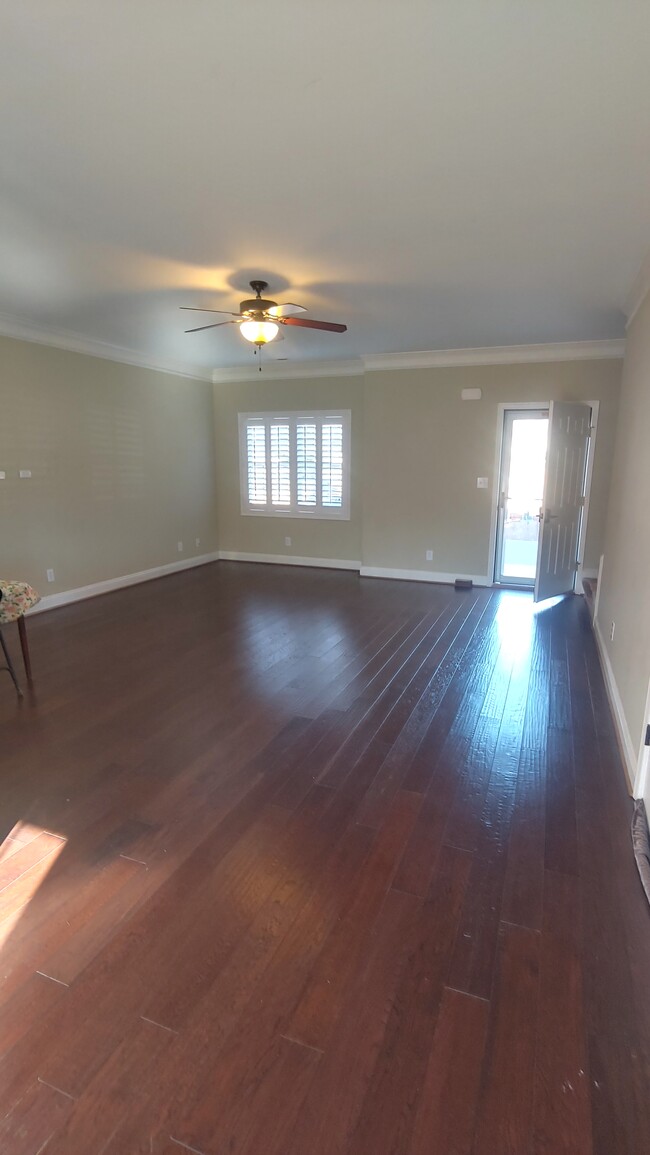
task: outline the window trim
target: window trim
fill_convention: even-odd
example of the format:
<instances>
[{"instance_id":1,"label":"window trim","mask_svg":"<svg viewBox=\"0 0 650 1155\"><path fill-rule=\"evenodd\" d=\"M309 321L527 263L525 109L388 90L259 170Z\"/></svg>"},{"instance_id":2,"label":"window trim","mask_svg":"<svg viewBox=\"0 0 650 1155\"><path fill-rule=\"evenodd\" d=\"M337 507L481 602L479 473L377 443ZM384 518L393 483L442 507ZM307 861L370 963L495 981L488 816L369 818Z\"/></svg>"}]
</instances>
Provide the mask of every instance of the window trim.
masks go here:
<instances>
[{"instance_id":1,"label":"window trim","mask_svg":"<svg viewBox=\"0 0 650 1155\"><path fill-rule=\"evenodd\" d=\"M282 410L238 413L239 441L240 503L242 515L262 517L321 520L350 520L350 471L351 411L347 409L329 409L325 410ZM287 507L280 508L252 506L248 502L247 428L250 421L264 422L268 442L268 431L272 423L290 424L290 472L292 493L296 494L296 477L297 465L295 449L296 425L302 422L320 422L317 440L319 462L321 444L320 427L329 420L339 422L342 426L342 450L343 458L342 481L342 504L340 508L331 510L321 506L313 508L300 507L295 502Z\"/></svg>"}]
</instances>

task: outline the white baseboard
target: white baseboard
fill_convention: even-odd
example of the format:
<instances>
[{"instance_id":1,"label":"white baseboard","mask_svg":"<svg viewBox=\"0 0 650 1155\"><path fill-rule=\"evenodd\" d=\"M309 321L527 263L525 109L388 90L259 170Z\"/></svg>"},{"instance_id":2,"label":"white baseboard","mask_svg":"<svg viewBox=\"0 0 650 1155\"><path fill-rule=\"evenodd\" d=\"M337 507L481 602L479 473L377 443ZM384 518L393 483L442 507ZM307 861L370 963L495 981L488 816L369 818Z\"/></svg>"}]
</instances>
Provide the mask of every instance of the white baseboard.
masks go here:
<instances>
[{"instance_id":1,"label":"white baseboard","mask_svg":"<svg viewBox=\"0 0 650 1155\"><path fill-rule=\"evenodd\" d=\"M78 601L88 599L102 594L216 561L219 557L218 550L210 553L169 563L142 571L98 582L85 586L42 597L41 601L27 613L31 615L36 614Z\"/></svg>"},{"instance_id":2,"label":"white baseboard","mask_svg":"<svg viewBox=\"0 0 650 1155\"><path fill-rule=\"evenodd\" d=\"M360 571L361 565L360 561L312 557L304 557L292 555L274 555L221 550L218 555L221 560L252 562L267 564L277 564L309 567Z\"/></svg>"},{"instance_id":3,"label":"white baseboard","mask_svg":"<svg viewBox=\"0 0 650 1155\"><path fill-rule=\"evenodd\" d=\"M492 586L493 582L485 575L478 575L458 573L446 573L417 570L405 570L381 567L361 566L360 576L366 577L448 584L454 584L456 579L469 580L476 586Z\"/></svg>"},{"instance_id":4,"label":"white baseboard","mask_svg":"<svg viewBox=\"0 0 650 1155\"><path fill-rule=\"evenodd\" d=\"M598 571L591 568L579 568L576 578L575 591L576 594L580 595L584 594L583 579L592 580L596 579L598 575Z\"/></svg>"},{"instance_id":5,"label":"white baseboard","mask_svg":"<svg viewBox=\"0 0 650 1155\"><path fill-rule=\"evenodd\" d=\"M220 560L224 560L356 571L362 576L449 584L453 584L457 577L471 580L475 586L488 586L493 583L484 575L449 574L415 570L402 570L374 567L364 567L358 560L263 554L234 551L215 551L210 553L176 561L142 571L113 578L49 595L44 595L39 603L28 612L29 616L87 599L133 585Z\"/></svg>"},{"instance_id":6,"label":"white baseboard","mask_svg":"<svg viewBox=\"0 0 650 1155\"><path fill-rule=\"evenodd\" d=\"M630 792L633 793L638 769L636 754L625 715L624 709L609 656L603 638L598 621L593 622L595 637L606 689L614 720Z\"/></svg>"}]
</instances>

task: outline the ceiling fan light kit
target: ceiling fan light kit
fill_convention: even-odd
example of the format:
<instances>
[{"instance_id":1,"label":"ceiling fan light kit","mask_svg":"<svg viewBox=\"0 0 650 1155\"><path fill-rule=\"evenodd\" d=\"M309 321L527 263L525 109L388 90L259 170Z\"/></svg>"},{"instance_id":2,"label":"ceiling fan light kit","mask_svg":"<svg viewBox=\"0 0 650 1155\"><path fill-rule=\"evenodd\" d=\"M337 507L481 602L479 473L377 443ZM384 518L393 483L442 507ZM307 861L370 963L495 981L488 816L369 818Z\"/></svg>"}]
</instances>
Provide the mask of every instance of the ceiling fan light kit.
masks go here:
<instances>
[{"instance_id":1,"label":"ceiling fan light kit","mask_svg":"<svg viewBox=\"0 0 650 1155\"><path fill-rule=\"evenodd\" d=\"M320 321L295 316L295 314L306 312L306 308L291 302L279 304L273 300L262 297L262 293L268 288L268 283L261 280L252 280L250 285L256 295L240 302L239 313L206 308L181 306L184 310L221 313L233 319L186 330L187 334L227 324L238 324L241 332L246 340L256 345L259 350L277 336L281 324L341 333L346 331L347 325Z\"/></svg>"},{"instance_id":2,"label":"ceiling fan light kit","mask_svg":"<svg viewBox=\"0 0 650 1155\"><path fill-rule=\"evenodd\" d=\"M246 340L259 346L266 344L275 338L279 330L279 325L274 322L263 320L255 320L251 319L245 321L240 324L240 331Z\"/></svg>"}]
</instances>

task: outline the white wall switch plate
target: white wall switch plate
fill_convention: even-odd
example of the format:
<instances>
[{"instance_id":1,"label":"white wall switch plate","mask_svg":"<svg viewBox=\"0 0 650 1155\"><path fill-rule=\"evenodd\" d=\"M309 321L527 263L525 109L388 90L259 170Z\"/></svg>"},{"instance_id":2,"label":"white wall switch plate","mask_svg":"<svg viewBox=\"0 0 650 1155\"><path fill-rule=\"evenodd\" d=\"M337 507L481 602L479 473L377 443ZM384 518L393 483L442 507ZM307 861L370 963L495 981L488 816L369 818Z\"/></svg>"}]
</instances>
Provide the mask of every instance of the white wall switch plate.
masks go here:
<instances>
[{"instance_id":1,"label":"white wall switch plate","mask_svg":"<svg viewBox=\"0 0 650 1155\"><path fill-rule=\"evenodd\" d=\"M177 545L177 549L179 553L183 552L183 542L178 540Z\"/></svg>"},{"instance_id":2,"label":"white wall switch plate","mask_svg":"<svg viewBox=\"0 0 650 1155\"><path fill-rule=\"evenodd\" d=\"M195 539L195 547L198 548L199 548L200 544L200 539L201 538L197 537Z\"/></svg>"},{"instance_id":3,"label":"white wall switch plate","mask_svg":"<svg viewBox=\"0 0 650 1155\"><path fill-rule=\"evenodd\" d=\"M19 477L22 479L32 478L32 474L31 470L19 470Z\"/></svg>"},{"instance_id":4,"label":"white wall switch plate","mask_svg":"<svg viewBox=\"0 0 650 1155\"><path fill-rule=\"evenodd\" d=\"M4 471L0 471L0 480L5 480L6 478L6 472Z\"/></svg>"},{"instance_id":5,"label":"white wall switch plate","mask_svg":"<svg viewBox=\"0 0 650 1155\"><path fill-rule=\"evenodd\" d=\"M477 480L477 489L488 489L488 477L478 477Z\"/></svg>"},{"instance_id":6,"label":"white wall switch plate","mask_svg":"<svg viewBox=\"0 0 650 1155\"><path fill-rule=\"evenodd\" d=\"M289 548L292 544L292 538L289 536L285 536L284 542L285 546L289 546Z\"/></svg>"},{"instance_id":7,"label":"white wall switch plate","mask_svg":"<svg viewBox=\"0 0 650 1155\"><path fill-rule=\"evenodd\" d=\"M426 561L433 561L433 551L431 550L427 550L425 555Z\"/></svg>"},{"instance_id":8,"label":"white wall switch plate","mask_svg":"<svg viewBox=\"0 0 650 1155\"><path fill-rule=\"evenodd\" d=\"M53 569L49 568L46 571L47 582L55 582L55 573Z\"/></svg>"}]
</instances>

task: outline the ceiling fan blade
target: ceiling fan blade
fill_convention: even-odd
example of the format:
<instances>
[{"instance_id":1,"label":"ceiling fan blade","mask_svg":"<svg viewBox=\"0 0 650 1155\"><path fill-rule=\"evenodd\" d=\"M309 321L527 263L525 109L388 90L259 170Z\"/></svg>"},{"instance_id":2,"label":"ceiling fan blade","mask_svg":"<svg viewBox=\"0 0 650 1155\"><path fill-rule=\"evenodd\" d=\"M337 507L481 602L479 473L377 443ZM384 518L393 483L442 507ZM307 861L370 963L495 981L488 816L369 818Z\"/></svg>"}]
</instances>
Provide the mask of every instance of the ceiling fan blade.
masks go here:
<instances>
[{"instance_id":1,"label":"ceiling fan blade","mask_svg":"<svg viewBox=\"0 0 650 1155\"><path fill-rule=\"evenodd\" d=\"M241 314L230 311L196 307L180 306L181 309L188 311L206 311L212 313L216 313L235 317L239 317Z\"/></svg>"},{"instance_id":2,"label":"ceiling fan blade","mask_svg":"<svg viewBox=\"0 0 650 1155\"><path fill-rule=\"evenodd\" d=\"M201 326L187 330L185 330L185 333L191 333L225 325L231 324L236 322L230 321L220 322Z\"/></svg>"},{"instance_id":3,"label":"ceiling fan blade","mask_svg":"<svg viewBox=\"0 0 650 1155\"><path fill-rule=\"evenodd\" d=\"M281 323L287 325L293 325L327 331L342 333L348 330L346 325L290 316L283 318L277 318Z\"/></svg>"},{"instance_id":4,"label":"ceiling fan blade","mask_svg":"<svg viewBox=\"0 0 650 1155\"><path fill-rule=\"evenodd\" d=\"M281 318L292 315L296 313L307 312L306 308L291 302L287 302L271 307L268 311L268 316L279 317Z\"/></svg>"}]
</instances>

